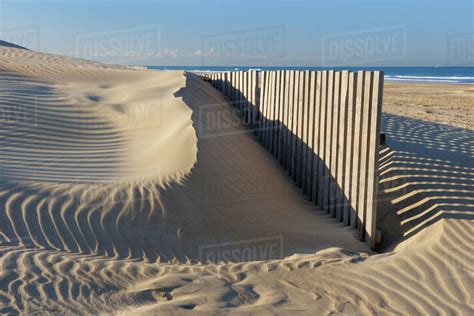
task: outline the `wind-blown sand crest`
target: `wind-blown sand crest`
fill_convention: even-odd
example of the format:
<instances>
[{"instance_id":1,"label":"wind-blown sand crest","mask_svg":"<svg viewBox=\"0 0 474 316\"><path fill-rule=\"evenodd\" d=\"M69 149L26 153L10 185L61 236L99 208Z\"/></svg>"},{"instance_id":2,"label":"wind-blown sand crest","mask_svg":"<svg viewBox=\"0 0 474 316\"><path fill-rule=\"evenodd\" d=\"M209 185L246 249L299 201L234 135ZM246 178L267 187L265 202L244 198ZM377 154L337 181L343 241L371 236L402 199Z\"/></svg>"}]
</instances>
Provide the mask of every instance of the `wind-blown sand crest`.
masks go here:
<instances>
[{"instance_id":1,"label":"wind-blown sand crest","mask_svg":"<svg viewBox=\"0 0 474 316\"><path fill-rule=\"evenodd\" d=\"M376 256L354 237L352 230L317 212L285 175L279 165L253 138L232 114L232 109L217 91L194 75L169 71L157 72L136 70L14 48L0 47L0 104L3 114L0 135L0 313L80 313L121 312L125 313L230 311L275 313L279 312L394 313L414 314L467 313L473 310L473 233L471 196L473 168L466 159L446 168L446 175L464 177L464 194L453 195L463 216L441 218L411 234L403 229L392 238L392 251ZM283 238L285 260L199 264L199 246L276 236ZM398 147L384 158L387 194L396 190L394 178L410 169L410 149L403 155ZM229 118L225 126L209 125L204 115ZM410 216L421 218L431 211L413 207ZM405 209L426 197L420 191L418 199L403 199ZM472 141L463 148L472 153ZM404 181L410 192L416 186ZM391 202L404 195L394 193ZM406 149L402 139L397 146ZM395 209L403 203L393 202Z\"/></svg>"}]
</instances>

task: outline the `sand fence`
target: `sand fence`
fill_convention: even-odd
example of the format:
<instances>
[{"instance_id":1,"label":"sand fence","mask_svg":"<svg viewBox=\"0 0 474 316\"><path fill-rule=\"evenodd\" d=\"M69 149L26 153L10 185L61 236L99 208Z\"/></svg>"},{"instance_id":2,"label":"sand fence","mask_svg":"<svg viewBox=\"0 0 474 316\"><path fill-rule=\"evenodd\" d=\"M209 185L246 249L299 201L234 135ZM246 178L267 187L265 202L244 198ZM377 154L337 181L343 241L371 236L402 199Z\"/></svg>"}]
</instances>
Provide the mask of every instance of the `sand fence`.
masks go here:
<instances>
[{"instance_id":1,"label":"sand fence","mask_svg":"<svg viewBox=\"0 0 474 316\"><path fill-rule=\"evenodd\" d=\"M246 71L225 72L206 74L212 85L224 94L241 115L243 123L254 133L262 145L268 149L288 172L293 181L301 188L304 195L321 209L345 224L357 228L361 240L365 240L373 249L378 239L376 225L377 205L380 131L383 85L383 72L377 71L261 71L252 70Z\"/></svg>"}]
</instances>

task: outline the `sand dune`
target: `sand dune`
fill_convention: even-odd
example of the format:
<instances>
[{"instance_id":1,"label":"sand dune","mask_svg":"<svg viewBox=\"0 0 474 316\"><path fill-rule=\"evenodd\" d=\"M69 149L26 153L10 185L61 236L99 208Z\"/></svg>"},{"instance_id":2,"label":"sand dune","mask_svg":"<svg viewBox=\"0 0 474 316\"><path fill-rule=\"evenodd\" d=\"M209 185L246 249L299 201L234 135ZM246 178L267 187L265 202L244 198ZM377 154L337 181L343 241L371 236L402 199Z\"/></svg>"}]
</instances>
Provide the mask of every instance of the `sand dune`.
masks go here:
<instances>
[{"instance_id":1,"label":"sand dune","mask_svg":"<svg viewBox=\"0 0 474 316\"><path fill-rule=\"evenodd\" d=\"M286 313L345 313L466 314L473 311L473 201L472 131L443 127L387 116L384 122L391 149L386 149L382 158L383 186L387 214L380 223L387 225L387 253L375 255L354 238L352 230L317 212L317 208L306 201L277 163L246 131L223 97L207 83L190 73L143 71L0 46L0 105L2 113L0 136L0 313L97 313L204 312L208 311ZM276 236L282 238L284 259L229 263L198 263L201 246Z\"/></svg>"}]
</instances>

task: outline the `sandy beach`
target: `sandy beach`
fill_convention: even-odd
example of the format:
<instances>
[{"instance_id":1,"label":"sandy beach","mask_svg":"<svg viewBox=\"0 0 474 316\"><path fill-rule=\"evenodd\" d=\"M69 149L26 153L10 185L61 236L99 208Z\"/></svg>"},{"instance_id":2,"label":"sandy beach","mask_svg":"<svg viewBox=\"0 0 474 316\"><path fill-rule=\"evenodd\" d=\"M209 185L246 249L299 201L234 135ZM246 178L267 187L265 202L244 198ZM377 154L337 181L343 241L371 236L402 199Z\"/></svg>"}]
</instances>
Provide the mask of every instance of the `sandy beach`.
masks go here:
<instances>
[{"instance_id":1,"label":"sandy beach","mask_svg":"<svg viewBox=\"0 0 474 316\"><path fill-rule=\"evenodd\" d=\"M444 84L400 83L386 82L384 89L384 104L383 109L385 113L400 115L412 118L434 122L467 129L474 129L474 107L473 103L474 95L474 87L471 85L462 85Z\"/></svg>"},{"instance_id":2,"label":"sandy beach","mask_svg":"<svg viewBox=\"0 0 474 316\"><path fill-rule=\"evenodd\" d=\"M165 314L169 313L190 314L359 314L471 314L474 310L474 245L474 133L472 125L474 109L474 87L467 85L449 85L385 83L382 130L387 134L387 146L381 152L380 225L384 242L377 253L355 238L353 230L320 213L316 207L306 200L275 159L255 139L232 113L232 108L220 93L197 75L178 71L145 71L9 47L0 47L0 105L2 113L0 133L0 314ZM282 259L244 262L202 262L201 250L216 245L269 238L280 240ZM203 124L203 114L216 116L216 125Z\"/></svg>"}]
</instances>

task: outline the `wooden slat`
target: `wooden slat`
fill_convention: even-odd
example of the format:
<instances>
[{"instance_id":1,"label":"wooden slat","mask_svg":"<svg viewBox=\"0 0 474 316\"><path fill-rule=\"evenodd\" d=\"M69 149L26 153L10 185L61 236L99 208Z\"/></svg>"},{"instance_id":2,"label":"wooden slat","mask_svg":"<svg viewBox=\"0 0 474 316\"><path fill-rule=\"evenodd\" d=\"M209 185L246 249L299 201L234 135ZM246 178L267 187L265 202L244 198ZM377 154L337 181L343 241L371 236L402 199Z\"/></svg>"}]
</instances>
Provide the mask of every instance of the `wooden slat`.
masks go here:
<instances>
[{"instance_id":1,"label":"wooden slat","mask_svg":"<svg viewBox=\"0 0 474 316\"><path fill-rule=\"evenodd\" d=\"M271 71L270 73L269 80L270 78L269 87L269 91L270 95L268 101L269 99L269 120L268 129L267 147L272 155L274 152L273 144L274 136L274 126L275 104L275 71Z\"/></svg>"},{"instance_id":2,"label":"wooden slat","mask_svg":"<svg viewBox=\"0 0 474 316\"><path fill-rule=\"evenodd\" d=\"M232 87L231 76L231 72L228 72L227 75L227 86L228 84L227 91L227 96L230 101L231 99Z\"/></svg>"},{"instance_id":3,"label":"wooden slat","mask_svg":"<svg viewBox=\"0 0 474 316\"><path fill-rule=\"evenodd\" d=\"M292 158L293 131L293 110L294 100L293 102L294 97L295 75L295 71L289 71L288 76L289 74L289 80L287 105L288 109L287 108L288 113L287 146L286 145L287 151L287 164L286 168L289 174L291 174Z\"/></svg>"},{"instance_id":4,"label":"wooden slat","mask_svg":"<svg viewBox=\"0 0 474 316\"><path fill-rule=\"evenodd\" d=\"M371 105L369 129L369 133L370 137L369 144L368 172L367 185L367 206L366 229L368 235L366 239L367 242L371 248L375 248L376 236L377 202L378 187L379 181L378 177L379 161L380 126L381 121L384 73L379 71L373 72L373 86L371 98Z\"/></svg>"},{"instance_id":5,"label":"wooden slat","mask_svg":"<svg viewBox=\"0 0 474 316\"><path fill-rule=\"evenodd\" d=\"M233 81L234 74L235 73L231 72L229 74L229 95L228 97L230 102L232 103L234 96L234 79Z\"/></svg>"},{"instance_id":6,"label":"wooden slat","mask_svg":"<svg viewBox=\"0 0 474 316\"><path fill-rule=\"evenodd\" d=\"M288 165L287 170L289 175L292 176L293 166L294 162L293 157L294 159L293 151L295 139L295 132L294 134L295 123L294 121L296 104L295 103L295 95L297 95L296 86L296 71L290 71L290 94L288 102L289 110L288 108L289 114L289 118L288 141Z\"/></svg>"},{"instance_id":7,"label":"wooden slat","mask_svg":"<svg viewBox=\"0 0 474 316\"><path fill-rule=\"evenodd\" d=\"M301 107L300 96L302 96L301 90L303 77L301 70L296 72L295 91L296 95L294 100L295 104L294 113L294 123L295 121L294 132L295 139L294 148L294 156L293 177L293 181L298 184L299 176L300 176L299 169L300 165L299 161L300 157L300 153L299 150L301 141L300 128L301 128L300 115Z\"/></svg>"},{"instance_id":8,"label":"wooden slat","mask_svg":"<svg viewBox=\"0 0 474 316\"><path fill-rule=\"evenodd\" d=\"M272 71L271 88L271 117L270 134L269 147L270 151L274 156L275 154L275 146L276 130L276 126L275 128L276 123L275 118L277 114L277 108L276 81L276 76L277 72L276 71Z\"/></svg>"},{"instance_id":9,"label":"wooden slat","mask_svg":"<svg viewBox=\"0 0 474 316\"><path fill-rule=\"evenodd\" d=\"M313 70L308 72L307 88L308 92L306 94L308 98L306 103L307 105L307 115L308 113L307 122L307 147L305 167L306 176L305 177L305 181L304 192L307 196L308 200L312 201L312 193L313 167L314 145L315 114L315 103L316 81L316 74Z\"/></svg>"},{"instance_id":10,"label":"wooden slat","mask_svg":"<svg viewBox=\"0 0 474 316\"><path fill-rule=\"evenodd\" d=\"M289 111L290 89L290 71L286 70L284 73L284 89L283 112L283 128L282 143L282 147L283 151L282 158L283 167L287 169L288 163L288 154L289 140L288 142L289 134Z\"/></svg>"},{"instance_id":11,"label":"wooden slat","mask_svg":"<svg viewBox=\"0 0 474 316\"><path fill-rule=\"evenodd\" d=\"M228 72L225 72L224 75L224 90L223 92L224 96L228 98Z\"/></svg>"},{"instance_id":12,"label":"wooden slat","mask_svg":"<svg viewBox=\"0 0 474 316\"><path fill-rule=\"evenodd\" d=\"M315 74L315 87L314 114L314 122L313 149L313 156L312 189L312 200L314 204L318 205L319 186L319 175L320 149L321 117L321 113L322 77L322 72L318 70Z\"/></svg>"},{"instance_id":13,"label":"wooden slat","mask_svg":"<svg viewBox=\"0 0 474 316\"><path fill-rule=\"evenodd\" d=\"M264 105L265 111L264 115L263 138L263 144L267 149L268 147L268 133L269 127L268 129L269 123L268 116L270 108L270 76L271 72L267 70L267 74L265 78L264 86L263 86L265 97L265 101Z\"/></svg>"},{"instance_id":14,"label":"wooden slat","mask_svg":"<svg viewBox=\"0 0 474 316\"><path fill-rule=\"evenodd\" d=\"M265 148L269 149L269 141L270 121L269 117L270 113L271 95L270 89L271 75L271 71L268 71L267 74L264 87L265 99L265 113L264 118L265 122L264 127L264 141L263 143Z\"/></svg>"},{"instance_id":15,"label":"wooden slat","mask_svg":"<svg viewBox=\"0 0 474 316\"><path fill-rule=\"evenodd\" d=\"M239 72L237 71L235 72L234 73L234 91L235 89L234 98L234 105L238 110L239 106L240 93L239 88Z\"/></svg>"},{"instance_id":16,"label":"wooden slat","mask_svg":"<svg viewBox=\"0 0 474 316\"><path fill-rule=\"evenodd\" d=\"M309 106L309 97L310 71L304 71L303 103L302 116L302 137L301 160L301 176L300 185L303 191L303 194L307 194L307 178L308 174L307 167L308 143L309 145L308 138L308 128Z\"/></svg>"},{"instance_id":17,"label":"wooden slat","mask_svg":"<svg viewBox=\"0 0 474 316\"><path fill-rule=\"evenodd\" d=\"M233 72L233 81L234 79L233 86L234 90L233 97L233 104L236 108L238 105L238 74L237 72Z\"/></svg>"},{"instance_id":18,"label":"wooden slat","mask_svg":"<svg viewBox=\"0 0 474 316\"><path fill-rule=\"evenodd\" d=\"M359 214L358 207L360 197L359 188L360 166L361 144L362 134L362 119L363 97L365 78L365 73L362 71L358 71L357 76L356 101L354 123L353 156L352 177L351 200L351 206L354 212L351 216L351 226L356 227L360 226L359 223L359 215L362 219L362 214Z\"/></svg>"},{"instance_id":19,"label":"wooden slat","mask_svg":"<svg viewBox=\"0 0 474 316\"><path fill-rule=\"evenodd\" d=\"M330 166L331 176L329 180L330 185L329 190L329 213L334 217L336 217L337 200L336 198L338 186L337 179L338 146L339 118L339 110L341 91L341 72L337 70L334 74L334 90L332 111L331 134L331 145L330 149L331 155Z\"/></svg>"},{"instance_id":20,"label":"wooden slat","mask_svg":"<svg viewBox=\"0 0 474 316\"><path fill-rule=\"evenodd\" d=\"M252 109L251 116L251 128L254 130L256 127L258 117L258 113L257 94L256 96L258 85L258 75L257 71L253 70L252 69L250 76L250 101Z\"/></svg>"},{"instance_id":21,"label":"wooden slat","mask_svg":"<svg viewBox=\"0 0 474 316\"><path fill-rule=\"evenodd\" d=\"M224 90L224 73L220 73L220 91L223 92Z\"/></svg>"},{"instance_id":22,"label":"wooden slat","mask_svg":"<svg viewBox=\"0 0 474 316\"><path fill-rule=\"evenodd\" d=\"M261 75L260 90L260 100L259 105L260 103L259 124L258 134L259 142L263 144L264 135L265 121L265 106L266 100L265 96L266 90L265 88L267 73L266 71L262 71Z\"/></svg>"},{"instance_id":23,"label":"wooden slat","mask_svg":"<svg viewBox=\"0 0 474 316\"><path fill-rule=\"evenodd\" d=\"M281 86L281 71L276 71L275 86L275 100L276 114L274 118L275 122L275 129L274 146L274 150L275 156L278 161L280 160L281 127L281 99L282 95Z\"/></svg>"},{"instance_id":24,"label":"wooden slat","mask_svg":"<svg viewBox=\"0 0 474 316\"><path fill-rule=\"evenodd\" d=\"M282 126L282 101L283 97L282 80L283 76L282 75L282 71L276 71L276 99L277 111L277 115L275 119L276 127L275 152L276 159L280 162L281 160L281 148Z\"/></svg>"},{"instance_id":25,"label":"wooden slat","mask_svg":"<svg viewBox=\"0 0 474 316\"><path fill-rule=\"evenodd\" d=\"M253 75L252 80L253 89L255 89L254 94L253 92L254 100L254 108L255 112L253 113L254 121L253 133L257 138L259 134L259 130L260 112L261 107L260 96L260 82L261 72L259 72L255 71Z\"/></svg>"},{"instance_id":26,"label":"wooden slat","mask_svg":"<svg viewBox=\"0 0 474 316\"><path fill-rule=\"evenodd\" d=\"M254 82L252 77L253 75L253 71L248 71L247 74L247 90L248 96L247 103L248 111L247 115L248 121L248 126L252 131L253 129L253 125L254 117L253 113L255 108L255 100L254 102L255 96L255 88L253 85Z\"/></svg>"},{"instance_id":27,"label":"wooden slat","mask_svg":"<svg viewBox=\"0 0 474 316\"><path fill-rule=\"evenodd\" d=\"M268 70L267 74L265 88L266 101L265 105L266 109L264 133L264 144L265 148L269 149L270 128L270 122L271 100L271 78L272 72Z\"/></svg>"},{"instance_id":28,"label":"wooden slat","mask_svg":"<svg viewBox=\"0 0 474 316\"><path fill-rule=\"evenodd\" d=\"M250 71L246 71L246 106L247 120L246 118L247 126L248 128L252 129L252 113L253 109L252 96L251 78L251 74Z\"/></svg>"},{"instance_id":29,"label":"wooden slat","mask_svg":"<svg viewBox=\"0 0 474 316\"><path fill-rule=\"evenodd\" d=\"M268 86L267 88L269 72L265 71L261 73L265 76L262 77L261 88L261 104L262 108L261 117L262 124L261 137L261 143L264 147L265 145L266 129L267 119L267 118L266 114L267 110Z\"/></svg>"},{"instance_id":30,"label":"wooden slat","mask_svg":"<svg viewBox=\"0 0 474 316\"><path fill-rule=\"evenodd\" d=\"M268 137L269 125L269 117L268 119L269 113L270 95L270 82L271 72L267 70L267 76L266 76L263 88L264 88L265 99L265 103L264 105L265 109L264 122L264 136L263 143L264 147L268 149L268 141L269 135Z\"/></svg>"},{"instance_id":31,"label":"wooden slat","mask_svg":"<svg viewBox=\"0 0 474 316\"><path fill-rule=\"evenodd\" d=\"M237 109L241 112L241 94L242 96L241 87L241 73L242 72L238 71L236 73L236 88L237 92L236 99L236 105Z\"/></svg>"},{"instance_id":32,"label":"wooden slat","mask_svg":"<svg viewBox=\"0 0 474 316\"><path fill-rule=\"evenodd\" d=\"M245 72L241 71L239 73L239 83L240 97L239 108L241 117L244 117L244 113L245 113L244 109L245 97L244 78L244 73Z\"/></svg>"},{"instance_id":33,"label":"wooden slat","mask_svg":"<svg viewBox=\"0 0 474 316\"><path fill-rule=\"evenodd\" d=\"M241 122L246 123L246 96L245 77L245 71L242 71L241 74L240 82L241 86Z\"/></svg>"},{"instance_id":34,"label":"wooden slat","mask_svg":"<svg viewBox=\"0 0 474 316\"><path fill-rule=\"evenodd\" d=\"M288 115L288 108L287 104L289 84L289 78L288 71L282 71L282 96L281 105L282 113L281 136L281 153L280 162L282 166L286 168L287 148L287 137Z\"/></svg>"},{"instance_id":35,"label":"wooden slat","mask_svg":"<svg viewBox=\"0 0 474 316\"><path fill-rule=\"evenodd\" d=\"M327 171L325 162L326 154L326 146L328 133L327 132L327 111L328 101L327 103L328 95L328 87L329 71L322 71L321 106L321 112L320 123L321 123L319 139L319 150L320 158L318 166L318 204L322 212L325 210L325 196L326 192L325 181Z\"/></svg>"},{"instance_id":36,"label":"wooden slat","mask_svg":"<svg viewBox=\"0 0 474 316\"><path fill-rule=\"evenodd\" d=\"M244 116L244 94L243 75L243 71L239 71L239 83L238 81L239 89L239 109L241 121L242 123Z\"/></svg>"},{"instance_id":37,"label":"wooden slat","mask_svg":"<svg viewBox=\"0 0 474 316\"><path fill-rule=\"evenodd\" d=\"M293 181L295 181L297 176L296 172L297 152L298 142L299 140L297 134L298 126L299 126L298 122L299 94L300 71L294 71L294 83L293 104L292 115L293 113L292 120L293 124L292 125L292 132L291 167L290 175L292 176Z\"/></svg>"},{"instance_id":38,"label":"wooden slat","mask_svg":"<svg viewBox=\"0 0 474 316\"><path fill-rule=\"evenodd\" d=\"M222 73L224 72L220 73L220 91L223 92L224 90L224 73Z\"/></svg>"},{"instance_id":39,"label":"wooden slat","mask_svg":"<svg viewBox=\"0 0 474 316\"><path fill-rule=\"evenodd\" d=\"M247 111L247 104L246 106L247 101L247 97L248 93L247 88L247 82L246 77L247 71L242 71L242 92L243 100L242 105L243 115L246 115ZM244 117L244 121L246 121L245 119Z\"/></svg>"},{"instance_id":40,"label":"wooden slat","mask_svg":"<svg viewBox=\"0 0 474 316\"><path fill-rule=\"evenodd\" d=\"M286 111L285 113L286 108L285 103L286 92L285 85L285 71L279 71L279 128L279 132L278 155L278 159L280 164L284 165L284 159L285 151L284 147L286 143L285 140L285 119Z\"/></svg>"},{"instance_id":41,"label":"wooden slat","mask_svg":"<svg viewBox=\"0 0 474 316\"><path fill-rule=\"evenodd\" d=\"M226 93L226 74L224 71L222 74L222 88L221 92L224 97Z\"/></svg>"},{"instance_id":42,"label":"wooden slat","mask_svg":"<svg viewBox=\"0 0 474 316\"><path fill-rule=\"evenodd\" d=\"M371 71L365 72L364 95L364 99L362 112L363 112L362 116L361 143L361 156L359 184L359 193L358 208L357 206L360 222L364 224L359 226L359 232L362 239L365 235L366 214L367 198L367 181L368 155L369 127L371 94L373 75Z\"/></svg>"},{"instance_id":43,"label":"wooden slat","mask_svg":"<svg viewBox=\"0 0 474 316\"><path fill-rule=\"evenodd\" d=\"M346 142L347 134L347 114L348 100L349 78L349 72L344 70L341 74L341 84L338 119L338 132L337 149L338 151L336 181L337 181L336 192L336 217L341 223L343 220L343 215L345 198L344 189L346 179L345 170L346 158L347 160L346 149L348 145Z\"/></svg>"},{"instance_id":44,"label":"wooden slat","mask_svg":"<svg viewBox=\"0 0 474 316\"><path fill-rule=\"evenodd\" d=\"M273 94L273 100L272 107L273 105L272 118L272 134L271 147L271 151L273 155L277 156L277 150L278 132L277 123L278 123L277 119L278 115L278 101L277 80L278 72L274 71L272 87L273 91L272 96Z\"/></svg>"},{"instance_id":45,"label":"wooden slat","mask_svg":"<svg viewBox=\"0 0 474 316\"><path fill-rule=\"evenodd\" d=\"M232 80L231 78L232 74L233 73L229 72L227 74L227 97L230 102L232 99Z\"/></svg>"},{"instance_id":46,"label":"wooden slat","mask_svg":"<svg viewBox=\"0 0 474 316\"><path fill-rule=\"evenodd\" d=\"M324 162L326 170L325 171L323 189L324 193L323 202L323 210L329 214L330 201L329 199L331 178L332 176L330 168L331 164L332 155L331 151L332 137L332 123L333 107L334 85L334 71L329 71L328 74L327 104L326 111L326 122L325 151Z\"/></svg>"},{"instance_id":47,"label":"wooden slat","mask_svg":"<svg viewBox=\"0 0 474 316\"><path fill-rule=\"evenodd\" d=\"M249 113L248 94L248 71L244 71L243 74L243 81L242 79L243 85L243 115L242 122L246 125L248 126L249 119L248 118Z\"/></svg>"},{"instance_id":48,"label":"wooden slat","mask_svg":"<svg viewBox=\"0 0 474 316\"><path fill-rule=\"evenodd\" d=\"M351 72L349 75L348 102L347 111L347 118L346 147L346 158L344 170L345 179L344 184L344 189L345 201L343 213L343 221L345 225L351 225L355 220L355 216L351 217L352 211L351 201L352 187L352 171L354 155L353 146L355 134L354 133L355 112L357 85L357 74Z\"/></svg>"},{"instance_id":49,"label":"wooden slat","mask_svg":"<svg viewBox=\"0 0 474 316\"><path fill-rule=\"evenodd\" d=\"M279 81L280 97L278 103L280 123L279 127L278 138L278 150L279 154L278 156L278 160L283 166L284 156L284 151L285 139L284 141L285 133L285 128L284 124L286 112L285 114L286 109L285 104L286 93L285 78L286 80L285 74L286 72L280 69L279 74Z\"/></svg>"},{"instance_id":50,"label":"wooden slat","mask_svg":"<svg viewBox=\"0 0 474 316\"><path fill-rule=\"evenodd\" d=\"M297 121L298 125L297 128L297 139L298 139L296 151L297 152L296 157L297 157L296 164L296 176L294 179L298 186L301 188L302 180L302 171L303 149L303 138L304 116L304 89L305 71L299 71L300 79L298 89L298 109L297 114L298 116Z\"/></svg>"}]
</instances>

